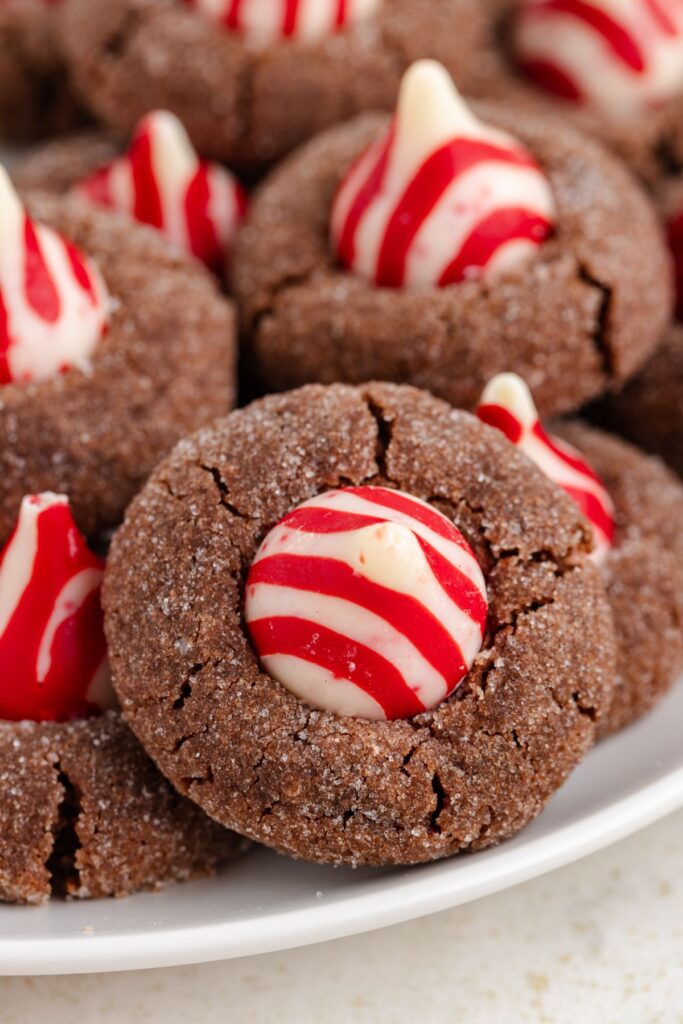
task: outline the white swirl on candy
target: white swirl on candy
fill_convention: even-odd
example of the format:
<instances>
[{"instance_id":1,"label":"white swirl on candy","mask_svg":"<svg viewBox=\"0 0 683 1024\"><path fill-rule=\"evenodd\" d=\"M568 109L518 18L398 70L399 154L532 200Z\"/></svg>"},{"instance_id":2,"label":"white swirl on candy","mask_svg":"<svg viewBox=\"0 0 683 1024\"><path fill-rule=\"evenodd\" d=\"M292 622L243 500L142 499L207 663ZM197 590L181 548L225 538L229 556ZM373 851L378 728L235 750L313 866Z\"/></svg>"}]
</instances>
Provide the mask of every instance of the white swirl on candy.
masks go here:
<instances>
[{"instance_id":1,"label":"white swirl on candy","mask_svg":"<svg viewBox=\"0 0 683 1024\"><path fill-rule=\"evenodd\" d=\"M76 193L95 204L113 208L163 232L179 246L192 253L217 272L221 271L238 225L246 210L246 195L235 177L221 165L199 159L181 122L168 111L156 111L147 115L139 124L127 153L108 165L99 169L75 186Z\"/></svg>"},{"instance_id":2,"label":"white swirl on candy","mask_svg":"<svg viewBox=\"0 0 683 1024\"><path fill-rule=\"evenodd\" d=\"M588 105L615 120L645 113L683 91L683 0L519 0L514 25L514 49L521 68L545 90L569 100Z\"/></svg>"},{"instance_id":3,"label":"white swirl on candy","mask_svg":"<svg viewBox=\"0 0 683 1024\"><path fill-rule=\"evenodd\" d=\"M529 153L510 135L479 122L461 98L445 69L434 61L420 61L406 72L401 87L396 118L389 133L373 145L350 170L334 200L331 222L332 241L342 265L382 287L444 287L466 279L493 278L522 267L551 232L555 205L549 183Z\"/></svg>"},{"instance_id":4,"label":"white swirl on candy","mask_svg":"<svg viewBox=\"0 0 683 1024\"><path fill-rule=\"evenodd\" d=\"M545 475L569 494L593 527L595 547L593 557L596 562L602 563L613 543L615 530L615 512L612 500L604 484L576 449L556 437L547 435L542 426L529 388L519 376L509 373L496 376L488 384L481 398L477 414L482 421L498 429L543 471Z\"/></svg>"},{"instance_id":5,"label":"white swirl on candy","mask_svg":"<svg viewBox=\"0 0 683 1024\"><path fill-rule=\"evenodd\" d=\"M358 487L328 492L297 507L269 532L252 563L246 586L245 615L252 641L265 669L291 691L311 705L345 715L376 719L408 717L441 704L465 677L481 647L487 615L485 579L471 549L457 528L441 513L411 495L378 487Z\"/></svg>"},{"instance_id":6,"label":"white swirl on candy","mask_svg":"<svg viewBox=\"0 0 683 1024\"><path fill-rule=\"evenodd\" d=\"M227 30L240 33L247 44L256 48L262 48L282 40L290 39L305 42L316 42L372 16L379 10L382 0L185 0L189 5L214 22Z\"/></svg>"},{"instance_id":7,"label":"white swirl on candy","mask_svg":"<svg viewBox=\"0 0 683 1024\"><path fill-rule=\"evenodd\" d=\"M0 166L0 384L49 378L71 367L86 368L106 329L109 303L106 288L97 267L68 241L46 226L34 224L25 211L4 168Z\"/></svg>"}]
</instances>

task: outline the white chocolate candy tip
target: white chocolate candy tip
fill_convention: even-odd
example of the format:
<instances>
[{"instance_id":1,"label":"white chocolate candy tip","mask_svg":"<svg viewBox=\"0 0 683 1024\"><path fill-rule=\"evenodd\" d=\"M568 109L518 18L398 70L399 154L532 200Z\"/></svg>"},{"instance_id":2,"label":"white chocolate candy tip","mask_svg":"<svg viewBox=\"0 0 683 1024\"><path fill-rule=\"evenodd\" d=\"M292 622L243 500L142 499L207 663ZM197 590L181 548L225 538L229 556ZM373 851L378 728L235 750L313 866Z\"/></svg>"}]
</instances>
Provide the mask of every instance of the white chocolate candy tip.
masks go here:
<instances>
[{"instance_id":1,"label":"white chocolate candy tip","mask_svg":"<svg viewBox=\"0 0 683 1024\"><path fill-rule=\"evenodd\" d=\"M519 375L512 373L502 373L491 379L483 391L480 402L480 407L491 405L500 406L514 414L523 425L530 429L538 420L538 412L531 391L526 382Z\"/></svg>"},{"instance_id":2,"label":"white chocolate candy tip","mask_svg":"<svg viewBox=\"0 0 683 1024\"><path fill-rule=\"evenodd\" d=\"M457 89L454 82L443 65L433 60L423 60L415 63L405 72L400 87L397 108L397 122L399 135L403 133L421 150L421 140L425 141L432 145L444 142L453 137L456 128L462 133L475 129L479 122Z\"/></svg>"}]
</instances>

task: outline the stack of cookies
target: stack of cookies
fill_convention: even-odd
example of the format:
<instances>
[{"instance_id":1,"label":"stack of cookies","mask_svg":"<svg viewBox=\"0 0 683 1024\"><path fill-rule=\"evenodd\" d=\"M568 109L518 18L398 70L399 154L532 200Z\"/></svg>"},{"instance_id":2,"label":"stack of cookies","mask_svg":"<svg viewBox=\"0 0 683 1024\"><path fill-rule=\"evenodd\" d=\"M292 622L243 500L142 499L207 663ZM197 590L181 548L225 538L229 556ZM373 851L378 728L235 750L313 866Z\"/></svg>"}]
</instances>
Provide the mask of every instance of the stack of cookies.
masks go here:
<instances>
[{"instance_id":1,"label":"stack of cookies","mask_svg":"<svg viewBox=\"0 0 683 1024\"><path fill-rule=\"evenodd\" d=\"M415 864L497 844L530 823L594 745L649 712L683 673L683 468L683 257L683 0L222 0L0 0L0 135L5 143L34 142L0 176L0 797L0 899L16 902L122 895L213 872L260 842L288 856L329 864Z\"/></svg>"}]
</instances>

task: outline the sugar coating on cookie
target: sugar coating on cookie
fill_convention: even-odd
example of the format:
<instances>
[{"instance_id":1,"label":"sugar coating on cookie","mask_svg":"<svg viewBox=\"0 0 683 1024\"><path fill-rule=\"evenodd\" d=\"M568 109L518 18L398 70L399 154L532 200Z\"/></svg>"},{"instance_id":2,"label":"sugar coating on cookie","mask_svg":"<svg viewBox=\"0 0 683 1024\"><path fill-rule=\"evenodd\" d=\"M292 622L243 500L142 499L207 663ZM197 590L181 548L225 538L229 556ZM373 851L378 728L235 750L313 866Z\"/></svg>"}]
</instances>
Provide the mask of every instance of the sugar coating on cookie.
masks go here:
<instances>
[{"instance_id":1,"label":"sugar coating on cookie","mask_svg":"<svg viewBox=\"0 0 683 1024\"><path fill-rule=\"evenodd\" d=\"M509 440L523 451L545 474L571 496L593 527L595 547L593 557L596 562L602 563L613 543L615 531L615 511L613 502L603 482L576 449L556 437L547 434L541 423L529 388L518 375L507 373L494 377L484 391L477 412L479 419L501 431Z\"/></svg>"},{"instance_id":2,"label":"sugar coating on cookie","mask_svg":"<svg viewBox=\"0 0 683 1024\"><path fill-rule=\"evenodd\" d=\"M683 0L518 0L514 28L514 49L522 70L543 89L571 101L587 105L616 120L644 114L663 104L683 90Z\"/></svg>"},{"instance_id":3,"label":"sugar coating on cookie","mask_svg":"<svg viewBox=\"0 0 683 1024\"><path fill-rule=\"evenodd\" d=\"M479 564L460 531L440 512L409 494L380 487L363 486L331 491L304 503L284 517L266 536L253 562L247 579L245 613L252 641L266 671L311 706L372 720L409 717L442 704L467 674L481 648L487 616L486 586Z\"/></svg>"},{"instance_id":4,"label":"sugar coating on cookie","mask_svg":"<svg viewBox=\"0 0 683 1024\"><path fill-rule=\"evenodd\" d=\"M15 530L0 554L0 720L63 721L100 711L115 704L109 680L100 598L104 562L90 550L76 527L66 497L50 493L24 497Z\"/></svg>"},{"instance_id":5,"label":"sugar coating on cookie","mask_svg":"<svg viewBox=\"0 0 683 1024\"><path fill-rule=\"evenodd\" d=\"M482 123L468 108L445 69L435 61L419 61L403 77L396 116L391 127L351 168L337 193L332 209L331 228L333 245L343 266L383 287L443 287L468 279L492 279L524 266L551 232L556 211L550 184L531 154L509 134Z\"/></svg>"},{"instance_id":6,"label":"sugar coating on cookie","mask_svg":"<svg viewBox=\"0 0 683 1024\"><path fill-rule=\"evenodd\" d=\"M192 253L214 271L221 271L238 226L246 210L246 194L235 177L221 165L200 159L179 119L167 111L159 110L146 115L138 125L127 153L106 166L97 170L76 185L74 192L95 204L116 209L163 232L182 248Z\"/></svg>"},{"instance_id":7,"label":"sugar coating on cookie","mask_svg":"<svg viewBox=\"0 0 683 1024\"><path fill-rule=\"evenodd\" d=\"M44 380L73 367L87 369L95 349L105 333L109 314L109 298L104 281L95 263L65 238L50 228L34 222L24 208L5 170L0 165L0 384Z\"/></svg>"},{"instance_id":8,"label":"sugar coating on cookie","mask_svg":"<svg viewBox=\"0 0 683 1024\"><path fill-rule=\"evenodd\" d=\"M226 30L238 33L243 37L247 45L262 47L284 40L296 40L304 42L313 42L330 36L374 15L380 8L382 0L186 0L187 4Z\"/></svg>"}]
</instances>

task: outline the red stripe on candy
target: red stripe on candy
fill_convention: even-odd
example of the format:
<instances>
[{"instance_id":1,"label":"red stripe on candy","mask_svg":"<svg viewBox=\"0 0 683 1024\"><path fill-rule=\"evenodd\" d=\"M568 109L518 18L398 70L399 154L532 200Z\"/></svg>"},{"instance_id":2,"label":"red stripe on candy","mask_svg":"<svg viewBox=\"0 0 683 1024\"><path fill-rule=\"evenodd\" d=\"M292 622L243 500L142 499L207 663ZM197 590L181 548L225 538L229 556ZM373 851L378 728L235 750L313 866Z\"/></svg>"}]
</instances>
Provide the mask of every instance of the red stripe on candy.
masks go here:
<instances>
[{"instance_id":1,"label":"red stripe on candy","mask_svg":"<svg viewBox=\"0 0 683 1024\"><path fill-rule=\"evenodd\" d=\"M348 0L338 0L336 18L336 25L338 28L342 28L346 22L348 14Z\"/></svg>"},{"instance_id":2,"label":"red stripe on candy","mask_svg":"<svg viewBox=\"0 0 683 1024\"><path fill-rule=\"evenodd\" d=\"M600 35L616 57L636 73L643 73L646 69L646 64L635 38L607 13L582 0L546 0L543 4L533 9L533 14L557 13L566 14L584 22Z\"/></svg>"},{"instance_id":3,"label":"red stripe on candy","mask_svg":"<svg viewBox=\"0 0 683 1024\"><path fill-rule=\"evenodd\" d=\"M509 208L495 210L475 226L469 236L464 241L457 255L443 272L439 281L439 288L460 282L468 277L468 273L476 269L483 270L501 247L515 241L528 240L538 244L547 237L551 230L551 225L546 219L524 209Z\"/></svg>"},{"instance_id":4,"label":"red stripe on candy","mask_svg":"<svg viewBox=\"0 0 683 1024\"><path fill-rule=\"evenodd\" d=\"M543 442L558 458L577 472L589 478L602 487L604 486L603 482L599 476L581 457L578 453L574 454L559 444L557 440L547 434L539 422L533 427L533 432L539 440Z\"/></svg>"},{"instance_id":5,"label":"red stripe on candy","mask_svg":"<svg viewBox=\"0 0 683 1024\"><path fill-rule=\"evenodd\" d=\"M579 103L584 100L584 96L576 80L558 66L548 60L520 60L520 67L527 77L545 91L561 98Z\"/></svg>"},{"instance_id":6,"label":"red stripe on candy","mask_svg":"<svg viewBox=\"0 0 683 1024\"><path fill-rule=\"evenodd\" d=\"M513 444L518 444L523 434L523 426L514 414L502 406L495 404L485 404L478 407L477 416L481 421L503 433L506 438Z\"/></svg>"},{"instance_id":7,"label":"red stripe on candy","mask_svg":"<svg viewBox=\"0 0 683 1024\"><path fill-rule=\"evenodd\" d=\"M612 544L615 534L615 524L613 518L596 496L591 492L570 485L562 484L562 488L572 498L583 514L605 537L608 543Z\"/></svg>"},{"instance_id":8,"label":"red stripe on candy","mask_svg":"<svg viewBox=\"0 0 683 1024\"><path fill-rule=\"evenodd\" d=\"M230 0L229 5L224 17L224 21L227 27L232 30L236 30L240 29L241 19L242 0Z\"/></svg>"},{"instance_id":9,"label":"red stripe on candy","mask_svg":"<svg viewBox=\"0 0 683 1024\"><path fill-rule=\"evenodd\" d=\"M644 5L647 9L661 31L665 34L675 38L678 34L677 27L667 12L658 0L643 0Z\"/></svg>"},{"instance_id":10,"label":"red stripe on candy","mask_svg":"<svg viewBox=\"0 0 683 1024\"><path fill-rule=\"evenodd\" d=\"M315 534L330 534L360 529L383 522L383 518L379 516L375 517L352 512L340 511L333 509L321 507L303 507L293 510L282 519L282 524L292 530L298 530Z\"/></svg>"},{"instance_id":11,"label":"red stripe on candy","mask_svg":"<svg viewBox=\"0 0 683 1024\"><path fill-rule=\"evenodd\" d=\"M428 528L441 537L457 545L471 554L471 548L460 532L449 520L423 503L414 501L395 491L380 487L363 487L357 488L351 487L345 489L345 493L355 494L365 500L407 515Z\"/></svg>"},{"instance_id":12,"label":"red stripe on candy","mask_svg":"<svg viewBox=\"0 0 683 1024\"><path fill-rule=\"evenodd\" d=\"M407 257L412 243L423 224L445 192L456 180L478 164L492 162L524 167L535 167L535 163L526 153L507 149L487 142L458 138L439 148L424 162L412 179L393 211L385 230L377 262L376 283L384 287L401 287L404 283Z\"/></svg>"},{"instance_id":13,"label":"red stripe on candy","mask_svg":"<svg viewBox=\"0 0 683 1024\"><path fill-rule=\"evenodd\" d=\"M290 37L295 34L297 27L297 21L299 14L300 0L283 0L284 5L282 35L286 38Z\"/></svg>"},{"instance_id":14,"label":"red stripe on candy","mask_svg":"<svg viewBox=\"0 0 683 1024\"><path fill-rule=\"evenodd\" d=\"M1 290L0 291L0 385L9 384L12 380L12 376L10 371L8 357L11 340L9 334L9 328L6 309Z\"/></svg>"},{"instance_id":15,"label":"red stripe on candy","mask_svg":"<svg viewBox=\"0 0 683 1024\"><path fill-rule=\"evenodd\" d=\"M26 298L28 303L36 314L48 323L54 323L59 319L61 308L60 299L54 282L47 267L36 231L30 219L25 216L24 223L25 267L24 285Z\"/></svg>"},{"instance_id":16,"label":"red stripe on candy","mask_svg":"<svg viewBox=\"0 0 683 1024\"><path fill-rule=\"evenodd\" d=\"M133 181L134 201L133 214L136 220L160 229L164 228L164 221L162 201L153 161L153 149L151 137L147 131L143 131L133 140L129 152L129 157Z\"/></svg>"},{"instance_id":17,"label":"red stripe on candy","mask_svg":"<svg viewBox=\"0 0 683 1024\"><path fill-rule=\"evenodd\" d=\"M204 162L189 184L185 198L184 210L188 231L191 252L217 272L221 269L223 261L223 253L210 212L211 192L209 178L209 166Z\"/></svg>"},{"instance_id":18,"label":"red stripe on candy","mask_svg":"<svg viewBox=\"0 0 683 1024\"><path fill-rule=\"evenodd\" d=\"M75 280L90 300L94 307L97 303L98 299L93 282L81 255L72 243L64 238L63 243L66 255L68 260Z\"/></svg>"},{"instance_id":19,"label":"red stripe on candy","mask_svg":"<svg viewBox=\"0 0 683 1024\"><path fill-rule=\"evenodd\" d=\"M429 565L435 577L450 600L468 616L480 629L483 636L488 612L487 602L476 585L463 573L454 566L439 552L418 535L417 539L425 555Z\"/></svg>"},{"instance_id":20,"label":"red stripe on candy","mask_svg":"<svg viewBox=\"0 0 683 1024\"><path fill-rule=\"evenodd\" d=\"M276 555L258 560L249 573L248 585L265 584L276 585L338 598L351 602L379 616L410 641L435 670L443 676L445 686L465 675L468 670L460 649L454 639L427 607L415 598L373 582L360 575L344 562L322 557L290 555Z\"/></svg>"},{"instance_id":21,"label":"red stripe on candy","mask_svg":"<svg viewBox=\"0 0 683 1024\"><path fill-rule=\"evenodd\" d=\"M252 621L248 625L255 646L262 658L274 655L289 655L319 666L341 680L348 680L370 695L382 708L388 719L407 718L423 712L425 708L398 670L386 659L376 652L316 623L301 619L283 616Z\"/></svg>"},{"instance_id":22,"label":"red stripe on candy","mask_svg":"<svg viewBox=\"0 0 683 1024\"><path fill-rule=\"evenodd\" d=\"M338 256L341 263L347 267L352 266L356 255L355 246L355 237L358 226L365 212L382 189L388 166L390 153L393 145L395 128L392 127L382 149L379 160L374 161L365 180L357 191L352 204L345 218L338 244ZM349 173L353 175L353 167Z\"/></svg>"}]
</instances>

